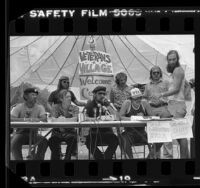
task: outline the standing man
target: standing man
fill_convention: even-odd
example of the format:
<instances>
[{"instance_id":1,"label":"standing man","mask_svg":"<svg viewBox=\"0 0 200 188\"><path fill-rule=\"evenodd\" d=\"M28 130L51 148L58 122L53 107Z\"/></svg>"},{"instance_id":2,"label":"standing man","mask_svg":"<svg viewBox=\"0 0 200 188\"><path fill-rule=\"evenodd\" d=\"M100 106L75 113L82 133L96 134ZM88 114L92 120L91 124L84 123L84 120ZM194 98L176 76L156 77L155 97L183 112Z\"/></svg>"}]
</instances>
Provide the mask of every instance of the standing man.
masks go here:
<instances>
[{"instance_id":1,"label":"standing man","mask_svg":"<svg viewBox=\"0 0 200 188\"><path fill-rule=\"evenodd\" d=\"M23 97L25 101L24 103L18 104L12 109L11 114L11 121L39 122L40 121L46 122L46 115L45 110L43 106L36 103L37 101L38 91L34 88L28 88L24 90L24 94ZM22 154L22 145L27 144L29 144L29 137L32 136L33 140L33 141L37 142L40 141L39 146L38 144L37 152L33 159L42 160L44 160L45 154L46 151L48 146L48 142L45 138L40 135L38 135L38 129L32 129L32 135L30 135L30 128L18 128L14 134L11 140L11 151L15 160L21 160L23 159Z\"/></svg>"},{"instance_id":2,"label":"standing man","mask_svg":"<svg viewBox=\"0 0 200 188\"><path fill-rule=\"evenodd\" d=\"M58 92L59 94L60 90L64 89L68 90L71 94L71 101L78 106L85 106L86 104L85 102L81 102L77 100L74 94L71 90L69 90L69 86L70 86L69 77L65 76L61 76L61 78L59 80L58 85L56 90L51 93L48 99L48 107L50 110L51 112L52 108L52 105L57 104L59 103Z\"/></svg>"},{"instance_id":3,"label":"standing man","mask_svg":"<svg viewBox=\"0 0 200 188\"><path fill-rule=\"evenodd\" d=\"M171 115L168 110L167 105L168 105L167 101L167 97L164 97L160 98L157 100L152 99L152 97L153 95L162 93L168 91L169 86L169 82L167 80L163 80L162 77L162 71L160 67L159 66L155 66L151 68L150 73L150 83L148 83L145 87L145 89L143 97L147 99L152 109L154 115L162 118L166 118L171 117ZM172 143L170 142L168 142L163 144L163 157L165 159L172 159L173 157ZM160 152L158 152L155 157L158 158L160 158ZM159 142L159 144L155 144L157 148L162 146Z\"/></svg>"},{"instance_id":4,"label":"standing man","mask_svg":"<svg viewBox=\"0 0 200 188\"><path fill-rule=\"evenodd\" d=\"M164 97L168 97L169 101L168 102L168 109L171 115L175 118L181 118L185 117L186 113L186 106L184 94L185 79L185 75L184 71L179 62L179 55L177 51L176 50L172 50L168 52L167 57L167 63L168 61L167 67L167 71L172 74L170 80L169 85L169 89L168 91L153 95L155 99L159 99ZM180 155L181 159L185 159L189 158L188 142L186 138L182 138L184 139L176 139L179 143L180 147Z\"/></svg>"},{"instance_id":5,"label":"standing man","mask_svg":"<svg viewBox=\"0 0 200 188\"><path fill-rule=\"evenodd\" d=\"M89 134L86 138L86 145L88 149L95 159L112 159L112 157L115 152L118 145L118 140L117 136L113 133L113 131L111 127L107 128L103 128L100 127L96 128L91 128ZM111 107L107 106L104 103L106 92L106 87L102 86L97 86L93 91L93 100L89 100L87 103L85 108L87 117L86 120L90 120L94 121L103 115L104 115L109 111L110 113L114 113ZM104 154L99 150L97 146L104 144L108 146Z\"/></svg>"},{"instance_id":6,"label":"standing man","mask_svg":"<svg viewBox=\"0 0 200 188\"><path fill-rule=\"evenodd\" d=\"M119 112L124 101L128 99L131 96L130 93L131 88L126 84L127 80L127 75L125 73L121 72L117 74L115 78L115 83L116 83L111 89L110 95L110 99L111 103L113 103L115 107Z\"/></svg>"}]
</instances>

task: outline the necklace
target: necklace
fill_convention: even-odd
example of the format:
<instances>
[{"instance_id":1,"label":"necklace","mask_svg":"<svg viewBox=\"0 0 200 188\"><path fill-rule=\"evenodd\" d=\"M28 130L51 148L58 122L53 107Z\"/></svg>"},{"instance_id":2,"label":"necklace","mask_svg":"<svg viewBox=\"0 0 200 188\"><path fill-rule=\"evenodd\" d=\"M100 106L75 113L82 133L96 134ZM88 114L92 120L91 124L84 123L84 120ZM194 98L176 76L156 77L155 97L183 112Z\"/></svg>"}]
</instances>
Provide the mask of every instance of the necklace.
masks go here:
<instances>
[{"instance_id":1,"label":"necklace","mask_svg":"<svg viewBox=\"0 0 200 188\"><path fill-rule=\"evenodd\" d=\"M134 110L138 110L140 108L140 104L138 107L134 107L134 105L132 103L132 107Z\"/></svg>"}]
</instances>

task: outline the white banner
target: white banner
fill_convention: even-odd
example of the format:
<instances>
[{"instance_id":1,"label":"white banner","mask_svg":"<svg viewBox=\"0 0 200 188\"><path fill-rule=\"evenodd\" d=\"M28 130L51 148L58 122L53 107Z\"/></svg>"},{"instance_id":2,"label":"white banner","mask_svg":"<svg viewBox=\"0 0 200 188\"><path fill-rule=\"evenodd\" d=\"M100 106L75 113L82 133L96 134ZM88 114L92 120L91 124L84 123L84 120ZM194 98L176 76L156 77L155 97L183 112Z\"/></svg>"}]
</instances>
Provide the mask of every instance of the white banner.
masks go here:
<instances>
[{"instance_id":1,"label":"white banner","mask_svg":"<svg viewBox=\"0 0 200 188\"><path fill-rule=\"evenodd\" d=\"M106 92L107 98L109 98L111 87L113 84L114 79L113 72L112 62L111 61L110 54L103 52L99 51L95 51L87 50L85 51L80 51L79 54L79 69L80 89L80 99L83 100L87 100L92 99L93 95L92 90L96 87L100 85L106 87Z\"/></svg>"},{"instance_id":2,"label":"white banner","mask_svg":"<svg viewBox=\"0 0 200 188\"><path fill-rule=\"evenodd\" d=\"M84 50L86 51L80 51L79 54L79 75L89 75L94 74L105 75L103 74L109 75L113 75L113 69L110 54L104 52L98 51Z\"/></svg>"},{"instance_id":3,"label":"white banner","mask_svg":"<svg viewBox=\"0 0 200 188\"><path fill-rule=\"evenodd\" d=\"M179 120L174 120L170 123L171 125L171 133L172 139L188 138L192 138L193 136L192 130L191 123L188 119L177 119Z\"/></svg>"},{"instance_id":4,"label":"white banner","mask_svg":"<svg viewBox=\"0 0 200 188\"><path fill-rule=\"evenodd\" d=\"M172 142L173 139L190 138L194 137L193 136L192 130L191 123L188 119L184 119L177 119L170 121L151 121L147 122L147 131L148 143L153 143L168 142Z\"/></svg>"},{"instance_id":5,"label":"white banner","mask_svg":"<svg viewBox=\"0 0 200 188\"><path fill-rule=\"evenodd\" d=\"M92 99L93 95L92 90L99 85L107 87L106 88L106 96L109 100L110 90L111 90L111 86L113 83L114 79L113 75L107 76L96 76L92 75L88 76L79 76L80 80L80 99L83 100L87 100Z\"/></svg>"},{"instance_id":6,"label":"white banner","mask_svg":"<svg viewBox=\"0 0 200 188\"><path fill-rule=\"evenodd\" d=\"M147 123L147 135L148 143L154 143L171 142L172 140L171 133L171 129L170 122L168 121L150 121L148 122Z\"/></svg>"}]
</instances>

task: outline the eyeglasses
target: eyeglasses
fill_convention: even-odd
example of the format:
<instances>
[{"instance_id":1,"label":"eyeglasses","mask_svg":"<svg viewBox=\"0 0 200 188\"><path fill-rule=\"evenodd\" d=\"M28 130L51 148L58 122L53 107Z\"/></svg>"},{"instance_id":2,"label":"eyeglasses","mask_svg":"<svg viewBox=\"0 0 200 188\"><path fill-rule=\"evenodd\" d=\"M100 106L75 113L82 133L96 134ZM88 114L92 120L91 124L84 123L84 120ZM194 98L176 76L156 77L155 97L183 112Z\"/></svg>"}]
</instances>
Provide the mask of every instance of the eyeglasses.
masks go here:
<instances>
[{"instance_id":1,"label":"eyeglasses","mask_svg":"<svg viewBox=\"0 0 200 188\"><path fill-rule=\"evenodd\" d=\"M156 74L160 74L160 72L153 72L151 73L155 75Z\"/></svg>"},{"instance_id":2,"label":"eyeglasses","mask_svg":"<svg viewBox=\"0 0 200 188\"><path fill-rule=\"evenodd\" d=\"M63 80L62 83L68 83L69 85L69 81Z\"/></svg>"}]
</instances>

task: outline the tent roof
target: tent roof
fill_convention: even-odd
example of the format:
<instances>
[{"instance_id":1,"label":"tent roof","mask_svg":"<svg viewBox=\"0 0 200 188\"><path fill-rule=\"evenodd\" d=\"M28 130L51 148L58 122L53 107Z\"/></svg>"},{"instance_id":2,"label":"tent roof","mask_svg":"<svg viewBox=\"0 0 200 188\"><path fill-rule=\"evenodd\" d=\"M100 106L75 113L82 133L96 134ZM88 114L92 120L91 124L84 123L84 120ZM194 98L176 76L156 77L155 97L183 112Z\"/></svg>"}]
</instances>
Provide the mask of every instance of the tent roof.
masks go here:
<instances>
[{"instance_id":1,"label":"tent roof","mask_svg":"<svg viewBox=\"0 0 200 188\"><path fill-rule=\"evenodd\" d=\"M79 79L78 75L79 71L78 56L79 51L84 50L89 50L90 48L88 42L90 40L90 36L22 36L24 37L17 36L13 37L10 37L10 82L11 86L17 86L24 82L28 82L38 86L50 88L56 86L61 75L69 75L73 87L79 87ZM141 84L149 82L149 71L153 65L159 65L163 71L164 78L168 77L166 70L166 55L169 50L176 49L180 54L180 63L183 64L186 69L186 79L194 78L194 55L193 51L194 45L194 35L126 35L118 35L114 36L94 36L96 43L96 50L106 52L110 54L113 65L114 74L121 71L127 72L128 78L128 84L141 83Z\"/></svg>"}]
</instances>

